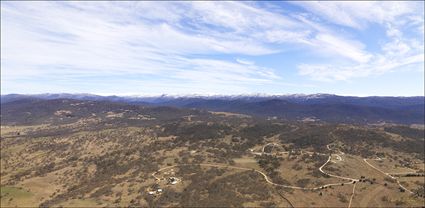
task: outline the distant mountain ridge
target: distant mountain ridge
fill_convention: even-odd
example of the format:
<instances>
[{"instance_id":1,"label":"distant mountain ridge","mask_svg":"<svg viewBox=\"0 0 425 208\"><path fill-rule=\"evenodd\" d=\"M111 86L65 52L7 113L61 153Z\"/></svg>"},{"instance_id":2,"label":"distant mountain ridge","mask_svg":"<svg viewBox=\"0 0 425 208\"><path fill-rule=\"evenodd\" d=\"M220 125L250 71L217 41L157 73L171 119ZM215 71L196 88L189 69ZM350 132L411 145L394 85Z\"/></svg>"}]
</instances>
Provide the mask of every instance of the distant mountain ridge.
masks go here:
<instances>
[{"instance_id":1,"label":"distant mountain ridge","mask_svg":"<svg viewBox=\"0 0 425 208\"><path fill-rule=\"evenodd\" d=\"M365 97L343 96L328 94L324 94L302 95L298 94L292 95L246 95L224 96L217 95L211 96L194 95L192 96L172 96L168 95L156 96L104 96L89 94L46 94L32 95L10 94L1 96L1 103L4 104L18 100L31 98L44 100L67 99L98 101L107 101L149 106L168 106L184 108L194 108L215 111L221 111L241 113L263 117L276 117L291 120L301 120L307 118L329 122L348 123L380 123L378 122L409 124L425 124L424 119L425 97L421 96L409 97Z\"/></svg>"},{"instance_id":2,"label":"distant mountain ridge","mask_svg":"<svg viewBox=\"0 0 425 208\"><path fill-rule=\"evenodd\" d=\"M58 124L73 123L83 119L104 118L113 117L119 120L123 123L134 122L139 123L152 123L158 120L163 121L179 119L183 116L194 115L200 115L200 111L193 109L181 109L173 107L159 106L153 106L147 107L140 105L135 105L121 102L101 101L93 101L61 98L57 99L24 98L1 104L1 123L7 125L28 124L33 125L38 124L53 123ZM152 120L148 118L157 118Z\"/></svg>"}]
</instances>

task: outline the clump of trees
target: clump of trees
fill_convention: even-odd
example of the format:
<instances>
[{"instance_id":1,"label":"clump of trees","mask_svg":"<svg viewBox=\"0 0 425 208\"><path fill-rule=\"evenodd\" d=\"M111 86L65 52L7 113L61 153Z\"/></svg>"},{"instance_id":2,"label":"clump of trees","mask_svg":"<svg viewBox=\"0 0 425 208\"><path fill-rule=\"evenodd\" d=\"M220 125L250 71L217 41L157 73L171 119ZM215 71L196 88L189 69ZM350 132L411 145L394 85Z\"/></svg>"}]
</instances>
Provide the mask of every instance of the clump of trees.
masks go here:
<instances>
[{"instance_id":1,"label":"clump of trees","mask_svg":"<svg viewBox=\"0 0 425 208\"><path fill-rule=\"evenodd\" d=\"M425 131L421 129L412 128L407 126L392 126L388 127L385 127L384 130L388 132L398 134L402 136L411 138L416 140L420 140L425 138Z\"/></svg>"},{"instance_id":2,"label":"clump of trees","mask_svg":"<svg viewBox=\"0 0 425 208\"><path fill-rule=\"evenodd\" d=\"M339 201L343 203L347 203L348 201L345 195L344 195L340 193L339 192L337 196L339 200Z\"/></svg>"},{"instance_id":3,"label":"clump of trees","mask_svg":"<svg viewBox=\"0 0 425 208\"><path fill-rule=\"evenodd\" d=\"M271 155L263 155L259 156L256 156L257 160L258 163L261 168L268 172L272 172L276 169L280 167L280 160L278 157Z\"/></svg>"},{"instance_id":4,"label":"clump of trees","mask_svg":"<svg viewBox=\"0 0 425 208\"><path fill-rule=\"evenodd\" d=\"M307 187L311 180L312 179L306 178L302 178L304 179L299 179L296 183L297 186L302 187Z\"/></svg>"},{"instance_id":5,"label":"clump of trees","mask_svg":"<svg viewBox=\"0 0 425 208\"><path fill-rule=\"evenodd\" d=\"M321 152L326 151L326 145L332 142L334 140L329 136L329 132L334 128L331 126L311 125L311 126L307 125L305 126L301 126L299 130L292 132L286 132L280 135L280 140L284 143L292 143L294 148L300 149L309 148L313 148L314 151Z\"/></svg>"},{"instance_id":6,"label":"clump of trees","mask_svg":"<svg viewBox=\"0 0 425 208\"><path fill-rule=\"evenodd\" d=\"M183 180L191 183L181 192L177 192L171 189L167 191L166 189L158 198L146 197L146 198L150 206L169 206L177 204L181 206L194 207L231 207L229 206L240 207L246 202L251 201L265 201L271 198L271 193L266 183L261 183L262 177L254 171L247 171L230 175L225 177L216 178L222 176L225 170L218 168L210 168L206 170L196 166L183 166L179 168L179 174L183 174Z\"/></svg>"},{"instance_id":7,"label":"clump of trees","mask_svg":"<svg viewBox=\"0 0 425 208\"><path fill-rule=\"evenodd\" d=\"M181 142L190 141L194 142L195 141L207 139L216 139L221 138L230 133L231 129L225 125L214 123L210 124L206 123L199 123L193 124L174 122L176 123L171 123L163 125L163 130L159 134L159 136L165 136L174 135L178 137L175 139Z\"/></svg>"}]
</instances>

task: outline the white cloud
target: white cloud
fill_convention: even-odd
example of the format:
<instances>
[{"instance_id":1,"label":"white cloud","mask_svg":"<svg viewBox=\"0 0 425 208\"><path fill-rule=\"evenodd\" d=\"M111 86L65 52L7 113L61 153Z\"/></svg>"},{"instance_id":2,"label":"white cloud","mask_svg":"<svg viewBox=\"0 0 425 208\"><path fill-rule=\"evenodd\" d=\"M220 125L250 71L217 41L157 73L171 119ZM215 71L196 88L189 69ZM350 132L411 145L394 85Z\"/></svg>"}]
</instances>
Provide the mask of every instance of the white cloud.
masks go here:
<instances>
[{"instance_id":1,"label":"white cloud","mask_svg":"<svg viewBox=\"0 0 425 208\"><path fill-rule=\"evenodd\" d=\"M328 51L335 54L346 57L353 60L357 62L364 63L369 61L372 55L363 50L364 45L359 42L354 41L346 40L327 34L320 34L313 40L317 47L321 46L322 51Z\"/></svg>"},{"instance_id":2,"label":"white cloud","mask_svg":"<svg viewBox=\"0 0 425 208\"><path fill-rule=\"evenodd\" d=\"M270 12L245 4L238 2L192 2L191 4L193 8L189 13L189 17L195 18L198 17L197 21L221 27L225 27L230 29L235 32L244 33L250 30L256 30L259 28L265 29L280 28L295 28L299 27L294 21L284 16Z\"/></svg>"},{"instance_id":3,"label":"white cloud","mask_svg":"<svg viewBox=\"0 0 425 208\"><path fill-rule=\"evenodd\" d=\"M212 92L216 86L224 86L243 91L254 85L272 84L277 85L281 84L283 72L278 73L275 69L263 66L251 60L256 57L285 52L293 48L299 49L324 59L327 64L317 64L308 60L299 66L300 74L322 80L347 80L352 78L384 73L405 65L423 63L423 59L417 57L423 53L423 41L413 37L406 37L404 31L405 27L423 30L423 14L415 13L415 4L366 2L295 2L315 14L297 13L293 14L279 13L265 9L252 2L143 2L2 2L1 17L2 82L35 78L71 81L86 77L107 76L142 76L141 81L133 81L140 84L142 79L147 86L155 86L159 88L161 84L148 81L142 77L154 77L158 80L165 79L167 87L172 89L173 84L183 91L190 90L190 86L194 86L201 91ZM325 24L322 20L362 30L372 23L383 24L389 39L381 44L381 51L369 51L367 45L353 35L342 32L332 25ZM345 64L333 66L332 63ZM186 85L180 83L192 83Z\"/></svg>"},{"instance_id":4,"label":"white cloud","mask_svg":"<svg viewBox=\"0 0 425 208\"><path fill-rule=\"evenodd\" d=\"M323 81L344 80L349 80L355 78L382 74L395 70L400 70L413 65L423 70L423 53L424 49L423 34L412 32L408 30L412 27L423 27L423 18L417 18L423 16L423 10L417 9L423 7L414 2L297 2L295 3L302 6L316 15L325 19L329 22L354 28L361 31L373 23L381 26L385 31L387 38L381 37L381 47L379 51L366 51L365 47L361 42L345 39L340 36L333 34L329 36L327 33L332 32L322 25L310 21L302 16L299 19L322 32L322 34L318 34L315 39L311 39L311 44L321 45L324 51L332 52L348 58L356 62L341 62L322 64L306 63L298 65L299 74L310 77L311 79ZM405 36L405 31L409 31L409 37Z\"/></svg>"},{"instance_id":5,"label":"white cloud","mask_svg":"<svg viewBox=\"0 0 425 208\"><path fill-rule=\"evenodd\" d=\"M68 2L64 5L59 3L41 2L13 2L13 6L8 3L2 6L2 75L2 80L35 76L58 78L62 76L78 77L102 75L123 75L127 74L156 75L186 81L194 81L203 80L205 84L218 82L223 83L269 81L278 78L272 70L252 64L248 66L242 63L220 60L187 58L187 56L202 54L237 54L254 55L271 53L275 50L266 47L262 42L255 42L247 41L242 38L223 37L219 38L205 34L189 34L168 23L174 21L178 21L179 17L177 13L168 17L159 19L167 22L152 24L148 21L143 21L133 16L133 6L138 6L142 4L118 4L122 6L116 8L114 4L82 2ZM157 16L150 16L151 21ZM158 8L159 4L153 7Z\"/></svg>"},{"instance_id":6,"label":"white cloud","mask_svg":"<svg viewBox=\"0 0 425 208\"><path fill-rule=\"evenodd\" d=\"M314 80L323 81L345 81L351 79L383 74L395 70L400 70L400 68L407 68L410 66L416 66L415 68L423 68L424 58L424 53L421 54L404 57L396 60L392 60L382 56L378 56L375 60L369 63L354 65L352 64L348 65L344 65L308 64L300 64L298 67L300 75L307 76Z\"/></svg>"},{"instance_id":7,"label":"white cloud","mask_svg":"<svg viewBox=\"0 0 425 208\"><path fill-rule=\"evenodd\" d=\"M365 28L370 23L375 23L382 24L386 22L392 22L397 20L397 18L403 15L410 14L415 11L420 10L421 4L413 2L391 1L319 1L296 1L295 4L299 5L330 22L337 24L360 29Z\"/></svg>"},{"instance_id":8,"label":"white cloud","mask_svg":"<svg viewBox=\"0 0 425 208\"><path fill-rule=\"evenodd\" d=\"M237 62L241 64L248 65L253 65L254 63L254 62L243 59L236 59L236 63Z\"/></svg>"}]
</instances>

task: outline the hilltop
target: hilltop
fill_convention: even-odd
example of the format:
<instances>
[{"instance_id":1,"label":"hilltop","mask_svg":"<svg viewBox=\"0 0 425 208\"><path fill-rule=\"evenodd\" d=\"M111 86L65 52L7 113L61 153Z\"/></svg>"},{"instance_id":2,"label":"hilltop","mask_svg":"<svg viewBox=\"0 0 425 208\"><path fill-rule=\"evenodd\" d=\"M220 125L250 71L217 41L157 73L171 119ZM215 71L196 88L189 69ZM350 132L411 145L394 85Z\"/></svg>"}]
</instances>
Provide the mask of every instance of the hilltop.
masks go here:
<instances>
[{"instance_id":1,"label":"hilltop","mask_svg":"<svg viewBox=\"0 0 425 208\"><path fill-rule=\"evenodd\" d=\"M298 121L249 115L245 114L172 107L168 107L95 100L25 98L3 103L1 112L1 206L87 206L91 207L120 206L265 206L294 207L316 206L359 207L383 206L387 207L420 206L424 204L424 128L418 124L412 126L389 124L378 125L342 124L308 120ZM279 106L281 101L273 99L266 101Z\"/></svg>"},{"instance_id":2,"label":"hilltop","mask_svg":"<svg viewBox=\"0 0 425 208\"><path fill-rule=\"evenodd\" d=\"M4 104L22 99L40 99L44 100L63 99L70 99L94 101L108 101L147 106L168 106L184 108L194 108L204 110L234 112L263 117L275 117L295 121L306 119L337 123L377 124L378 123L419 124L424 124L425 112L425 98L420 96L414 97L364 97L342 96L327 94L301 95L246 95L224 96L217 95L213 96L169 96L165 95L159 96L150 96L146 97L140 96L127 97L113 96L103 96L88 94L50 94L28 95L11 94L2 96L0 101Z\"/></svg>"}]
</instances>

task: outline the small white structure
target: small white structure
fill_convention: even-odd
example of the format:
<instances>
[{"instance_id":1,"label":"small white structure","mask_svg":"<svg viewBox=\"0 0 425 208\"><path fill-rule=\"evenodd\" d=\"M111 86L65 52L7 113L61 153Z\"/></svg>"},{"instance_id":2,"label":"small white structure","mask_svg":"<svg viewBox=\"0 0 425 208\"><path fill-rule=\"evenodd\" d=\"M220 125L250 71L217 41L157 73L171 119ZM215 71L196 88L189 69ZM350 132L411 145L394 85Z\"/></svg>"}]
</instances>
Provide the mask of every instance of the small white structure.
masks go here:
<instances>
[{"instance_id":1,"label":"small white structure","mask_svg":"<svg viewBox=\"0 0 425 208\"><path fill-rule=\"evenodd\" d=\"M153 191L148 191L149 196L150 195L153 195L157 192Z\"/></svg>"},{"instance_id":2,"label":"small white structure","mask_svg":"<svg viewBox=\"0 0 425 208\"><path fill-rule=\"evenodd\" d=\"M158 194L159 193L163 191L160 187L159 189L157 189Z\"/></svg>"},{"instance_id":3,"label":"small white structure","mask_svg":"<svg viewBox=\"0 0 425 208\"><path fill-rule=\"evenodd\" d=\"M168 180L169 184L174 185L178 183L179 181L179 179L174 177L169 177Z\"/></svg>"}]
</instances>

